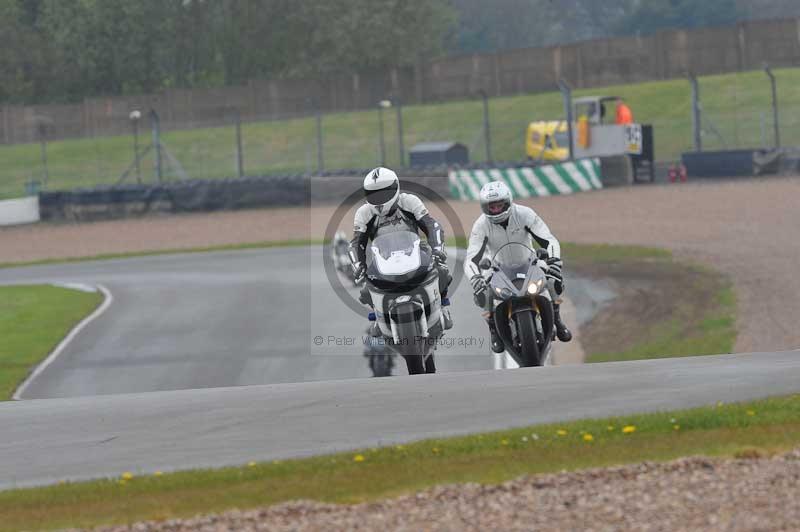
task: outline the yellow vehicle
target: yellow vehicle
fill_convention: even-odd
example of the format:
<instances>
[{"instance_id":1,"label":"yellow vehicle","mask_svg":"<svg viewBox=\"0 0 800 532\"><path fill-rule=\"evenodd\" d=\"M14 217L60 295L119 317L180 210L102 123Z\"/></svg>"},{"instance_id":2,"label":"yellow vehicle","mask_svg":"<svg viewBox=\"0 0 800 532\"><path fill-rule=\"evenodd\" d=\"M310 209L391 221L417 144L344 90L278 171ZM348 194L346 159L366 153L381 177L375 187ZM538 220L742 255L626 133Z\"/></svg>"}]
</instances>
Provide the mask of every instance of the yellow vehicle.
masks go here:
<instances>
[{"instance_id":1,"label":"yellow vehicle","mask_svg":"<svg viewBox=\"0 0 800 532\"><path fill-rule=\"evenodd\" d=\"M527 129L526 136L526 154L529 160L550 162L557 161L563 161L569 159L569 144L567 123L564 121L541 121L530 123Z\"/></svg>"}]
</instances>

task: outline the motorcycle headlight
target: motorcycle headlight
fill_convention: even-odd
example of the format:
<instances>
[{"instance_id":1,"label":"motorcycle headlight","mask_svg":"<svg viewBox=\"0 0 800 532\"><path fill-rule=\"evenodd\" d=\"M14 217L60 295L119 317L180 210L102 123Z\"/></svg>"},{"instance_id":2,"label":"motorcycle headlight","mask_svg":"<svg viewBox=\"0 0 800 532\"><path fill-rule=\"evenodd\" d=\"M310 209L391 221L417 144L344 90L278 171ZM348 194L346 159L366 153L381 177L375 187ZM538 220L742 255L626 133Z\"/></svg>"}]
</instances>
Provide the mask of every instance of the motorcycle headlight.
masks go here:
<instances>
[{"instance_id":1,"label":"motorcycle headlight","mask_svg":"<svg viewBox=\"0 0 800 532\"><path fill-rule=\"evenodd\" d=\"M496 294L502 298L506 299L512 296L513 294L510 289L504 288L495 288Z\"/></svg>"},{"instance_id":2,"label":"motorcycle headlight","mask_svg":"<svg viewBox=\"0 0 800 532\"><path fill-rule=\"evenodd\" d=\"M528 293L532 295L537 295L541 291L544 286L545 281L543 279L539 279L539 280L531 282L528 287Z\"/></svg>"}]
</instances>

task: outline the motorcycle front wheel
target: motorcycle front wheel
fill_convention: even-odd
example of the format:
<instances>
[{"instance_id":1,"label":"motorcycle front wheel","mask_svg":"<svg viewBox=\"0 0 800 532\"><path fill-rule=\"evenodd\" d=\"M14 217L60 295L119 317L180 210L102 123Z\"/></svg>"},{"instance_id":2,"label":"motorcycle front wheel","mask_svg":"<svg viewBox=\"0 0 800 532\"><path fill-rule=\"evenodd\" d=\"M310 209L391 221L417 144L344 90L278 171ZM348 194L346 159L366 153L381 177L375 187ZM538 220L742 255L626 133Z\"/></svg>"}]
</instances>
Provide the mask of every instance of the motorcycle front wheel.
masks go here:
<instances>
[{"instance_id":1,"label":"motorcycle front wheel","mask_svg":"<svg viewBox=\"0 0 800 532\"><path fill-rule=\"evenodd\" d=\"M432 354L426 358L422 355L402 355L406 362L409 375L425 374L426 373L431 374L436 372L435 363Z\"/></svg>"},{"instance_id":2,"label":"motorcycle front wheel","mask_svg":"<svg viewBox=\"0 0 800 532\"><path fill-rule=\"evenodd\" d=\"M541 356L539 349L534 319L534 315L532 311L518 312L514 317L515 318L518 337L520 342L520 354L523 362L522 367L533 367L542 365Z\"/></svg>"}]
</instances>

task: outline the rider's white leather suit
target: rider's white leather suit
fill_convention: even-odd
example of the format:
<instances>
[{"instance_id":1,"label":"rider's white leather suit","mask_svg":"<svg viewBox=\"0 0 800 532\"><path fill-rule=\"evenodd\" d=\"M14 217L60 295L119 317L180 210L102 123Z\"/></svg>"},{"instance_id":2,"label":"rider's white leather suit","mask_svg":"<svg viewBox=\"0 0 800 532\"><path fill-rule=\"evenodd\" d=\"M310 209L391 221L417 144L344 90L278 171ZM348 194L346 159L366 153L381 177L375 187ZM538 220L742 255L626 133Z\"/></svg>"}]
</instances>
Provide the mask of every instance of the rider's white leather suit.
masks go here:
<instances>
[{"instance_id":1,"label":"rider's white leather suit","mask_svg":"<svg viewBox=\"0 0 800 532\"><path fill-rule=\"evenodd\" d=\"M467 280L476 275L486 275L478 266L480 261L484 257L491 258L498 249L504 245L512 242L519 243L532 247L534 242L548 251L550 257L561 258L561 250L559 242L542 219L534 210L528 207L512 203L510 216L505 222L498 224L493 223L483 214L477 219L471 231L464 269Z\"/></svg>"}]
</instances>

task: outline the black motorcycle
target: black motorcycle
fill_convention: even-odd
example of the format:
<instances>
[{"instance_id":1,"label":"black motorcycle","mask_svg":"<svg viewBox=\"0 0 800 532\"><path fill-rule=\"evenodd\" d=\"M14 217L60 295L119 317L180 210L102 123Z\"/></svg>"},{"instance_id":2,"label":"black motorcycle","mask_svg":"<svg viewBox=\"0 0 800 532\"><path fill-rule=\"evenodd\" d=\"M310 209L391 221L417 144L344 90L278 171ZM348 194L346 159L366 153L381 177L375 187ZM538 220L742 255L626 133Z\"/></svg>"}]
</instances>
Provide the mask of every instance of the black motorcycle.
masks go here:
<instances>
[{"instance_id":1,"label":"black motorcycle","mask_svg":"<svg viewBox=\"0 0 800 532\"><path fill-rule=\"evenodd\" d=\"M484 270L492 270L492 274L488 288L494 301L494 318L498 333L506 347L507 353L522 367L542 366L549 364L555 335L552 289L545 274L547 267L546 261L548 254L546 250L535 250L521 243L510 243L503 246L497 251L492 259L484 258L479 265Z\"/></svg>"}]
</instances>

